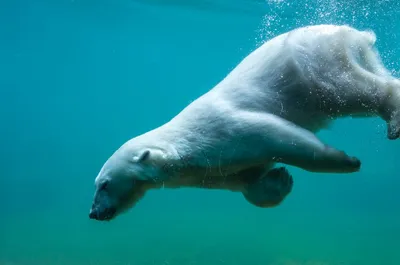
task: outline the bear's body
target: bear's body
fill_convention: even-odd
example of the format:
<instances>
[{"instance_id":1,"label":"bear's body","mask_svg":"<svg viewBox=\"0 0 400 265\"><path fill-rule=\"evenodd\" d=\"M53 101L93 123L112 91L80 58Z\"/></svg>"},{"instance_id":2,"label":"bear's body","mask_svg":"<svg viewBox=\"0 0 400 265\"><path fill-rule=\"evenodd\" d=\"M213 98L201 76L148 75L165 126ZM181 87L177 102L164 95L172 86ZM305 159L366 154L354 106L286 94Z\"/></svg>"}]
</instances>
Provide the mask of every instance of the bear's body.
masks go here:
<instances>
[{"instance_id":1,"label":"bear's body","mask_svg":"<svg viewBox=\"0 0 400 265\"><path fill-rule=\"evenodd\" d=\"M392 77L382 64L374 48L375 36L372 32L362 32L347 26L321 25L301 28L278 36L264 44L249 55L223 80L207 93L195 100L166 124L128 141L117 150L105 164L96 179L96 192L90 215L94 219L109 220L131 207L150 189L161 187L195 187L225 189L242 192L248 201L260 207L269 207L277 205L290 193L293 183L292 177L285 168L272 168L278 162L299 167L312 172L325 172L348 173L358 171L361 164L359 160L324 144L314 134L337 118L349 116L365 117L380 116L388 123L388 139L399 138L400 128L400 81Z\"/></svg>"}]
</instances>

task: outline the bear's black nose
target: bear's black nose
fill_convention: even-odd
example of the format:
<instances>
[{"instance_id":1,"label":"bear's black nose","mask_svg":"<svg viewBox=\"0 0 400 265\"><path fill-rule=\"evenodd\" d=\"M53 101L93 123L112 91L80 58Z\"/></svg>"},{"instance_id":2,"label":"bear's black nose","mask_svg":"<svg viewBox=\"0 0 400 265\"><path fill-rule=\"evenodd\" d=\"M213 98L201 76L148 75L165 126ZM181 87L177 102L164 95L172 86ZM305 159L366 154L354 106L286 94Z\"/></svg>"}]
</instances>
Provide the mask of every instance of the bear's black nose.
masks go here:
<instances>
[{"instance_id":1,"label":"bear's black nose","mask_svg":"<svg viewBox=\"0 0 400 265\"><path fill-rule=\"evenodd\" d=\"M111 220L114 216L116 212L116 209L114 208L113 207L104 209L100 207L100 208L98 207L94 208L94 207L90 210L89 214L89 218L101 221L107 221Z\"/></svg>"},{"instance_id":2,"label":"bear's black nose","mask_svg":"<svg viewBox=\"0 0 400 265\"><path fill-rule=\"evenodd\" d=\"M93 209L91 209L89 213L89 218L92 219L97 219L98 217L97 211Z\"/></svg>"}]
</instances>

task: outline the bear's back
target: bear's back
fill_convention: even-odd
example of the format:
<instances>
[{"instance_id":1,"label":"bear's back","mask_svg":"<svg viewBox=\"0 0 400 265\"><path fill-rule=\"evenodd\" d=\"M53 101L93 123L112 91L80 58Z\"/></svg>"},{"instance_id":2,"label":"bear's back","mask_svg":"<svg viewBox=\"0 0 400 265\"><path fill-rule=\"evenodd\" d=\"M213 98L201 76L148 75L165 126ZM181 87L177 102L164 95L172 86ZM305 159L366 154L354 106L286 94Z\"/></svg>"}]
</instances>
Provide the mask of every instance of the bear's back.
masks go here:
<instances>
[{"instance_id":1,"label":"bear's back","mask_svg":"<svg viewBox=\"0 0 400 265\"><path fill-rule=\"evenodd\" d=\"M355 67L372 68L385 74L385 69L380 62L376 61L377 55L372 48L377 38L372 31L360 31L345 25L318 25L316 26L302 27L280 35L266 42L242 60L212 91L213 97L229 103L234 109L244 109L250 111L268 112L283 117L311 130L316 130L325 126L326 111L320 107L324 105L329 109L340 104L334 101L333 94L344 97L348 94L346 90L354 88L350 85L355 81L349 77ZM369 59L363 55L370 54ZM313 115L312 121L308 118ZM324 100L329 98L331 102Z\"/></svg>"}]
</instances>

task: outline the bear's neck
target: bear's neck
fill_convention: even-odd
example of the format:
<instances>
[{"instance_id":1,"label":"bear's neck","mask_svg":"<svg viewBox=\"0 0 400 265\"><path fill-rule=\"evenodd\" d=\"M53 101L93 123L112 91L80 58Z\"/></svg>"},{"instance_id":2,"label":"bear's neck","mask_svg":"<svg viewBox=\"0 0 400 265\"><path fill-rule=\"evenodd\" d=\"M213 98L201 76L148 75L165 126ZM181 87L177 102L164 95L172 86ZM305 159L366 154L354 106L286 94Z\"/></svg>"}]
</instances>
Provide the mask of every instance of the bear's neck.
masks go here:
<instances>
[{"instance_id":1,"label":"bear's neck","mask_svg":"<svg viewBox=\"0 0 400 265\"><path fill-rule=\"evenodd\" d=\"M190 178L205 174L205 170L211 170L208 164L207 157L202 150L203 142L205 139L193 132L194 129L184 122L178 122L178 124L173 120L140 136L135 140L144 147L161 150L164 155L160 162L160 166L164 176L165 176L163 185L168 186L170 185L166 182L171 182L171 186L180 185L179 182L189 181Z\"/></svg>"},{"instance_id":2,"label":"bear's neck","mask_svg":"<svg viewBox=\"0 0 400 265\"><path fill-rule=\"evenodd\" d=\"M185 166L186 164L184 156L187 154L185 148L180 148L187 145L184 139L182 139L182 135L179 135L180 131L177 130L178 126L171 126L168 122L158 127L134 138L132 140L135 146L145 149L147 148L160 151L163 155L158 158L161 167L172 170L172 167L175 171Z\"/></svg>"}]
</instances>

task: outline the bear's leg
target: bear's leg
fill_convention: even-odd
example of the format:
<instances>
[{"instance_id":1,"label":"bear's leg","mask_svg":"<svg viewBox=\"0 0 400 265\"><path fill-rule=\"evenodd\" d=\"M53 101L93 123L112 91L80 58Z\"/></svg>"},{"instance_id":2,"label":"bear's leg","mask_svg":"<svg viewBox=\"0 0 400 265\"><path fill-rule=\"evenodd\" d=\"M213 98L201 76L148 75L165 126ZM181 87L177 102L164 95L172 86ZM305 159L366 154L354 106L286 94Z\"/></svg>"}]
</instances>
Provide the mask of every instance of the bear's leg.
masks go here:
<instances>
[{"instance_id":1,"label":"bear's leg","mask_svg":"<svg viewBox=\"0 0 400 265\"><path fill-rule=\"evenodd\" d=\"M247 157L252 161L260 161L261 163L280 162L286 164L295 166L311 172L347 173L359 171L361 164L360 160L334 148L328 146L319 140L313 133L286 120L271 114L246 111L240 111L235 113L234 117L236 121L238 132L242 136L242 144ZM235 157L236 160L243 159L243 154L242 157Z\"/></svg>"},{"instance_id":2,"label":"bear's leg","mask_svg":"<svg viewBox=\"0 0 400 265\"><path fill-rule=\"evenodd\" d=\"M385 70L382 65L383 70L379 71L379 69L365 69L359 65L355 65L355 74L358 80L362 80L355 84L364 86L355 91L361 91L367 87L374 88L377 90L370 93L363 93L370 96L369 102L377 102L375 112L379 114L381 118L387 122L387 137L392 140L400 137L400 80L388 74L385 74ZM366 107L370 106L371 110L374 104L365 104ZM369 103L366 99L365 102ZM362 93L358 94L362 95Z\"/></svg>"},{"instance_id":3,"label":"bear's leg","mask_svg":"<svg viewBox=\"0 0 400 265\"><path fill-rule=\"evenodd\" d=\"M278 168L274 168L264 173L265 175L246 184L243 192L242 192L246 200L252 204L259 207L265 208L279 206L277 205L281 204L288 194L292 191L293 183L293 178L285 167L280 167Z\"/></svg>"},{"instance_id":4,"label":"bear's leg","mask_svg":"<svg viewBox=\"0 0 400 265\"><path fill-rule=\"evenodd\" d=\"M391 75L390 71L384 66L377 51L371 47L365 47L362 49L351 49L349 56L353 58L349 61L350 69L343 70L346 75L342 78L336 79L337 87L346 87L345 94L337 98L350 100L344 104L340 104L342 108L348 108L347 111L354 116L363 115L366 113L371 113L378 114L381 118L387 122L388 128L388 139L396 139L400 137L400 80ZM357 57L362 58L362 60L356 60Z\"/></svg>"}]
</instances>

